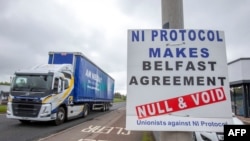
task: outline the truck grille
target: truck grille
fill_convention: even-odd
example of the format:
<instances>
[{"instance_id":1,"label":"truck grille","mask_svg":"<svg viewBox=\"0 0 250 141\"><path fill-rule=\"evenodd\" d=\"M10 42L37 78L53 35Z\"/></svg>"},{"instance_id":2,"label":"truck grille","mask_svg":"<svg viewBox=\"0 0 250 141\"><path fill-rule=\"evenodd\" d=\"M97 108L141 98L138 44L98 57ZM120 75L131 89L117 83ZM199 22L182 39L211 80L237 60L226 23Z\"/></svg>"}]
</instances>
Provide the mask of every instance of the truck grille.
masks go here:
<instances>
[{"instance_id":1,"label":"truck grille","mask_svg":"<svg viewBox=\"0 0 250 141\"><path fill-rule=\"evenodd\" d=\"M30 117L37 117L41 107L41 104L31 104L17 103L13 103L12 107L13 113L15 116Z\"/></svg>"}]
</instances>

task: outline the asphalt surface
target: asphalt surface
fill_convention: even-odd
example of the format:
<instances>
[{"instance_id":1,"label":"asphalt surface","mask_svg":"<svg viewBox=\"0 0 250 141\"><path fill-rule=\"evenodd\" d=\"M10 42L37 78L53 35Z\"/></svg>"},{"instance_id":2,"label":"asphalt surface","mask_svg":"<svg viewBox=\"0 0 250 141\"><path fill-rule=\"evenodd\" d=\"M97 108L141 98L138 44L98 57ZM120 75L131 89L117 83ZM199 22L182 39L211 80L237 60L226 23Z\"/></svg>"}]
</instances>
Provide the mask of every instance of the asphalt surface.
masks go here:
<instances>
[{"instance_id":1,"label":"asphalt surface","mask_svg":"<svg viewBox=\"0 0 250 141\"><path fill-rule=\"evenodd\" d=\"M79 118L71 120L68 121L62 124L63 125L56 126L51 122L32 122L28 124L22 124L17 120L7 119L5 114L1 114L0 117L0 141L37 141L38 139L46 137L52 134L54 134L68 129L80 124L93 120L93 119L102 115L107 114L112 111L105 112L101 112L97 111L99 112L93 112L85 118Z\"/></svg>"},{"instance_id":2,"label":"asphalt surface","mask_svg":"<svg viewBox=\"0 0 250 141\"><path fill-rule=\"evenodd\" d=\"M92 111L87 117L83 118L79 118L67 121L61 125L57 126L55 126L50 122L32 122L28 124L22 124L17 120L6 119L6 114L0 114L0 141L36 141L40 139L51 135L52 134L60 133L61 132L81 124L86 122L92 121L96 118L106 114L109 115L109 113L127 105L126 104L125 102L120 102L118 103L114 103L112 107L111 106L110 111L105 112L97 111L96 112ZM81 127L84 128L86 127Z\"/></svg>"}]
</instances>

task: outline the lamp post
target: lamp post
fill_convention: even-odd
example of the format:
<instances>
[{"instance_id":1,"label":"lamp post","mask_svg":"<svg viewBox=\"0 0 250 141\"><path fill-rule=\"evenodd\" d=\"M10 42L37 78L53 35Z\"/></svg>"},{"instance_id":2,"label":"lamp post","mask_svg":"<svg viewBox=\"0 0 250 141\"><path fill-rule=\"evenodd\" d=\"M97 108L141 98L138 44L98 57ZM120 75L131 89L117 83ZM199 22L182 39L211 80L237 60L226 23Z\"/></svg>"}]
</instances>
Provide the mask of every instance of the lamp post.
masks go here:
<instances>
[{"instance_id":1,"label":"lamp post","mask_svg":"<svg viewBox=\"0 0 250 141\"><path fill-rule=\"evenodd\" d=\"M161 1L162 11L162 28L167 29L182 29L184 28L183 15L183 1L181 0L163 0ZM157 131L159 132L154 132L154 134L155 138L159 141L193 141L193 137L192 132L169 131Z\"/></svg>"}]
</instances>

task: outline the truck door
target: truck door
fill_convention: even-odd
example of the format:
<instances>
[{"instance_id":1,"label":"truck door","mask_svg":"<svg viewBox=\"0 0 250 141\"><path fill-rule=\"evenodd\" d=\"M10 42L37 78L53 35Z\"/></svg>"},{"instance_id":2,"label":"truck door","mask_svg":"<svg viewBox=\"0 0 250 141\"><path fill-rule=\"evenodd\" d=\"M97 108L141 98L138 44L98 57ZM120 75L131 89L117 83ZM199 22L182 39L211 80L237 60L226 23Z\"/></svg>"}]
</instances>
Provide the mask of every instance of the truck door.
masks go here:
<instances>
[{"instance_id":1,"label":"truck door","mask_svg":"<svg viewBox=\"0 0 250 141\"><path fill-rule=\"evenodd\" d=\"M55 78L54 81L53 92L56 93L61 93L62 91L62 80L58 78Z\"/></svg>"}]
</instances>

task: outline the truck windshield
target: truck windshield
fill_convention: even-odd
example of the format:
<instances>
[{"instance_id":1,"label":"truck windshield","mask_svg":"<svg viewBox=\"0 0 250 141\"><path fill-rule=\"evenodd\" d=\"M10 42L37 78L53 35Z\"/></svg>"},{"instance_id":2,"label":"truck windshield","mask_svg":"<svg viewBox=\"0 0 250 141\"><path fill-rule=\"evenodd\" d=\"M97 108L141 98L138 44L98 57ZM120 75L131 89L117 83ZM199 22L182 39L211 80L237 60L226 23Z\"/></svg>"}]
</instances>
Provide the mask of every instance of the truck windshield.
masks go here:
<instances>
[{"instance_id":1,"label":"truck windshield","mask_svg":"<svg viewBox=\"0 0 250 141\"><path fill-rule=\"evenodd\" d=\"M12 82L12 84L11 89L15 91L26 91L43 92L49 90L51 90L52 76L48 75L16 75L15 79Z\"/></svg>"}]
</instances>

